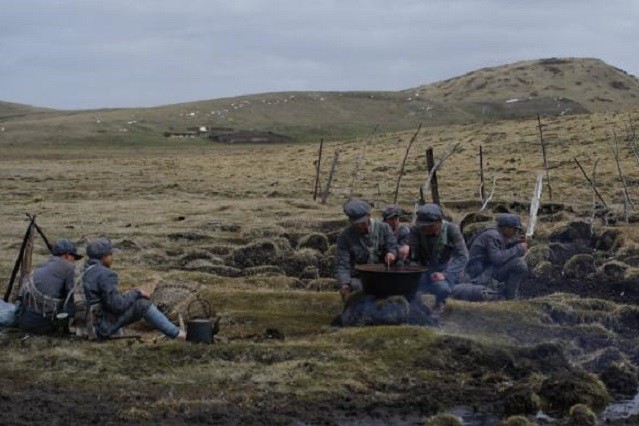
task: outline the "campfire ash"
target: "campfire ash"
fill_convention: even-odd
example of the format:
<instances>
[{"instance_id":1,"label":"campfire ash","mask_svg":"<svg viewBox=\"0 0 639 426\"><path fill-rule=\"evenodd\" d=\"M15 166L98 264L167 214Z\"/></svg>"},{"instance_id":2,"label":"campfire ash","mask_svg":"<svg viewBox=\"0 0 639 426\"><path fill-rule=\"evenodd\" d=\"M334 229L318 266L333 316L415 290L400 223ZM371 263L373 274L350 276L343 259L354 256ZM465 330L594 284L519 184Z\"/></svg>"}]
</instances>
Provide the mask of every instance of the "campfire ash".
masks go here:
<instances>
[{"instance_id":1,"label":"campfire ash","mask_svg":"<svg viewBox=\"0 0 639 426\"><path fill-rule=\"evenodd\" d=\"M350 297L344 310L340 316L336 319L336 324L346 327L355 326L386 325L395 325L406 324L424 326L432 326L437 325L437 320L433 316L431 311L424 303L418 295L411 298L399 295L384 297L377 297L363 293L356 293Z\"/></svg>"}]
</instances>

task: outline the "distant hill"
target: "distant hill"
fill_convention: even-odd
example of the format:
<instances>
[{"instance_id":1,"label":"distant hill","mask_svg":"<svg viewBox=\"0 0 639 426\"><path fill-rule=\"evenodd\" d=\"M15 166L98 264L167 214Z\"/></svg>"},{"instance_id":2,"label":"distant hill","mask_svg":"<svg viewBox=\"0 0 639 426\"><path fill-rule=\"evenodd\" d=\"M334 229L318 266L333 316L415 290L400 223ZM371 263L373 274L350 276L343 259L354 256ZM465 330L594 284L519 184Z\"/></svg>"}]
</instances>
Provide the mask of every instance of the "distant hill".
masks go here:
<instances>
[{"instance_id":1,"label":"distant hill","mask_svg":"<svg viewBox=\"0 0 639 426\"><path fill-rule=\"evenodd\" d=\"M635 108L639 107L639 79L598 59L584 58L552 58L542 60L526 61L495 67L480 69L455 78L420 87L416 90L420 96L439 101L447 105L455 105L467 110L473 110L472 105L496 107L510 104L512 108L521 105L532 112L552 108L552 103L558 100L572 104L572 108L564 113L585 111L598 112Z\"/></svg>"},{"instance_id":2,"label":"distant hill","mask_svg":"<svg viewBox=\"0 0 639 426\"><path fill-rule=\"evenodd\" d=\"M0 101L0 121L10 119L17 119L26 117L32 114L39 114L43 112L53 111L48 109L35 107L27 105Z\"/></svg>"},{"instance_id":3,"label":"distant hill","mask_svg":"<svg viewBox=\"0 0 639 426\"><path fill-rule=\"evenodd\" d=\"M292 92L268 93L147 108L80 111L56 111L0 102L0 121L6 129L0 137L0 142L24 143L39 138L55 143L60 140L101 142L154 141L161 139L163 133L170 130L181 131L194 127L205 126L231 128L235 131L273 132L288 136L298 141L316 140L320 137L331 139L343 139L367 135L378 123L383 133L414 128L421 122L426 126L496 120L543 115L558 115L604 111L619 111L639 108L639 79L596 58L551 58L517 63L477 70L455 78L411 89L394 92Z\"/></svg>"}]
</instances>

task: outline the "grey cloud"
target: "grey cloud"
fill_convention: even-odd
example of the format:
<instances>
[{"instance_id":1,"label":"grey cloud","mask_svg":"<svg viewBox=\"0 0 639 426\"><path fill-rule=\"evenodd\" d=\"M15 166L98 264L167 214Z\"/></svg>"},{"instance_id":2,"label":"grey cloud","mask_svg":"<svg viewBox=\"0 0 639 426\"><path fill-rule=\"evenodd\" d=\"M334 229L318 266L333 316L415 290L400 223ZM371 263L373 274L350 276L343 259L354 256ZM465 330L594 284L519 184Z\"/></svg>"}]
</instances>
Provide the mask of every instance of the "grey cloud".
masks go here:
<instances>
[{"instance_id":1,"label":"grey cloud","mask_svg":"<svg viewBox=\"0 0 639 426\"><path fill-rule=\"evenodd\" d=\"M635 58L639 1L541 0L384 1L378 0L300 2L292 0L178 1L157 0L63 1L26 1L6 3L0 16L0 99L61 108L152 105L276 90L393 90L407 88L449 77L481 67L525 59L555 56L579 56L598 57L636 74L639 70L639 59Z\"/></svg>"}]
</instances>

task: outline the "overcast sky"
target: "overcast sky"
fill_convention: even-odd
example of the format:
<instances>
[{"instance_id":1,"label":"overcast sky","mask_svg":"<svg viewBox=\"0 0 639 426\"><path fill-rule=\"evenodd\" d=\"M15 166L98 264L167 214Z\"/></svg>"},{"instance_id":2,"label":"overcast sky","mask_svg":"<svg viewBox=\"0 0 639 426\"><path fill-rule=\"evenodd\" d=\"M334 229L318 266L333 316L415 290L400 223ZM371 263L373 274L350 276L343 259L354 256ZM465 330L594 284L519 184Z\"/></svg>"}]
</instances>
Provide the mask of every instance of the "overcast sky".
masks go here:
<instances>
[{"instance_id":1,"label":"overcast sky","mask_svg":"<svg viewBox=\"0 0 639 426\"><path fill-rule=\"evenodd\" d=\"M408 88L450 77L482 67L522 60L558 56L598 57L635 75L639 74L639 1L635 0L365 0L223 0L0 0L0 100L67 109L95 107L148 106L271 91L306 90L392 90Z\"/></svg>"}]
</instances>

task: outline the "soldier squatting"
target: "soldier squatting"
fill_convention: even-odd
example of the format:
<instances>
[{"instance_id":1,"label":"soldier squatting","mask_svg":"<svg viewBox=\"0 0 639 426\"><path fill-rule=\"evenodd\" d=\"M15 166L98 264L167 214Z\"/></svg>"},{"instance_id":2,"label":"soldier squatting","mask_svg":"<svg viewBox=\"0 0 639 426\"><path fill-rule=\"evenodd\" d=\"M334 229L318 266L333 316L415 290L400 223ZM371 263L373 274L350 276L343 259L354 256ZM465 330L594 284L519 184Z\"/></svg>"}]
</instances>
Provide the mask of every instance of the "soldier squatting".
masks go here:
<instances>
[{"instance_id":1,"label":"soldier squatting","mask_svg":"<svg viewBox=\"0 0 639 426\"><path fill-rule=\"evenodd\" d=\"M371 206L359 199L351 199L344 206L344 212L351 222L338 237L335 259L335 269L341 295L345 298L352 292L361 291L361 283L354 265L379 263L392 264L415 264L427 268L420 279L419 292L435 295L435 312L441 312L449 296L468 300L505 298L516 299L520 285L529 270L523 258L528 248L524 238L520 237L521 223L518 216L510 214L501 214L495 225L483 231L469 242L469 249L458 226L444 219L440 207L435 204L426 204L419 207L416 213L415 223L410 227L399 222L401 211L397 205L388 206L382 213L383 222L371 217Z\"/></svg>"}]
</instances>

